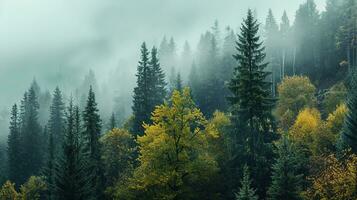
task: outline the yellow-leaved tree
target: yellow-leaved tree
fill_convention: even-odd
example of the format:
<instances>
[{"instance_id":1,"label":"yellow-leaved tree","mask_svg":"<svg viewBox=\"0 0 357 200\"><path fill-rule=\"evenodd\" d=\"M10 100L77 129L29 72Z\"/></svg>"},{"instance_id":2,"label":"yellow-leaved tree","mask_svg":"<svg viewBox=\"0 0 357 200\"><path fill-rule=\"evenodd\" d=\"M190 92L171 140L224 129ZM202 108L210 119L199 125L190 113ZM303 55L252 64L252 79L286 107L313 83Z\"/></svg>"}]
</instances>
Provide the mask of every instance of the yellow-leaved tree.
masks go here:
<instances>
[{"instance_id":1,"label":"yellow-leaved tree","mask_svg":"<svg viewBox=\"0 0 357 200\"><path fill-rule=\"evenodd\" d=\"M315 98L316 88L311 82L308 77L302 76L293 76L291 77L285 77L281 83L278 87L279 100L278 98L276 113L279 121L280 126L284 131L288 130L291 125L293 124L296 117L301 109L308 107L313 108L316 104L316 96Z\"/></svg>"},{"instance_id":2,"label":"yellow-leaved tree","mask_svg":"<svg viewBox=\"0 0 357 200\"><path fill-rule=\"evenodd\" d=\"M305 199L310 199L333 200L357 200L357 156L352 154L353 155L347 155L345 159L340 161L333 155L327 156L319 163L323 166L321 171L311 178L312 182L312 186L304 193Z\"/></svg>"},{"instance_id":3,"label":"yellow-leaved tree","mask_svg":"<svg viewBox=\"0 0 357 200\"><path fill-rule=\"evenodd\" d=\"M164 200L175 199L202 199L201 192L206 184L209 184L211 178L217 171L217 164L213 156L210 155L208 147L208 139L210 132L205 130L207 126L207 121L201 112L195 105L190 95L189 89L185 88L182 92L174 91L169 102L157 107L152 115L153 124L149 125L144 125L145 129L145 134L137 139L139 147L139 165L135 170L132 178L128 184L128 189L131 191L117 193L116 199L160 199ZM215 137L217 133L211 133L215 135L209 137ZM204 196L205 200L209 197Z\"/></svg>"}]
</instances>

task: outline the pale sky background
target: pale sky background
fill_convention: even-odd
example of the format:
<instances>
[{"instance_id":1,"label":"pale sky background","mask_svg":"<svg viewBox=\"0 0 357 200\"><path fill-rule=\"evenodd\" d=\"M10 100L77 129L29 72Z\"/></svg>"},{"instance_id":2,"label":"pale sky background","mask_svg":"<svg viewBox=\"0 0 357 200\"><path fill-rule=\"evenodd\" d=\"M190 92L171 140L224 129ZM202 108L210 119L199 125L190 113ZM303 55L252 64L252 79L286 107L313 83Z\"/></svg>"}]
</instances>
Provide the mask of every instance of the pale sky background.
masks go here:
<instances>
[{"instance_id":1,"label":"pale sky background","mask_svg":"<svg viewBox=\"0 0 357 200\"><path fill-rule=\"evenodd\" d=\"M28 88L31 81L35 76L42 88L52 90L57 85L68 87L75 85L90 68L94 70L101 84L105 83L113 69L117 68L125 76L134 78L140 45L143 41L147 41L149 45L158 45L164 35L174 37L179 48L187 39L194 49L200 35L211 27L216 18L219 22L222 30L227 24L236 30L246 14L248 8L255 9L261 22L265 19L269 8L272 8L276 19L280 20L282 13L286 10L292 23L296 9L306 0L0 0L0 110L9 110L10 105L20 100L24 91ZM320 10L324 10L325 0L314 0ZM128 84L118 82L118 84L113 86L113 90L119 90L123 87L128 87Z\"/></svg>"}]
</instances>

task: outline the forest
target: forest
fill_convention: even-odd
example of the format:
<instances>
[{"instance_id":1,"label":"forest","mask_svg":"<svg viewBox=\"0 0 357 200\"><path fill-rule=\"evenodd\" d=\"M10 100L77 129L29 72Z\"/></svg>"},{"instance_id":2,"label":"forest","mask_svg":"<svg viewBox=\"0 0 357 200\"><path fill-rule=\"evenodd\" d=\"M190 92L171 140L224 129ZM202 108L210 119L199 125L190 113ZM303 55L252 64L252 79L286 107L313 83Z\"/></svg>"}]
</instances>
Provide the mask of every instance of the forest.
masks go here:
<instances>
[{"instance_id":1,"label":"forest","mask_svg":"<svg viewBox=\"0 0 357 200\"><path fill-rule=\"evenodd\" d=\"M195 49L186 41L180 51L174 37L164 36L156 46L144 40L136 49L138 53L134 87L130 89L130 96L116 94L112 104L105 88L99 86L96 73L89 68L82 82L70 90L62 88L60 83L49 92L46 85L35 78L11 106L7 118L5 143L0 143L0 200L186 200L357 200L357 0L326 0L325 9L321 11L313 0L303 0L297 9L292 20L287 12L277 13L267 7L262 23L255 8L245 8L244 18L237 30L229 26L222 28L217 19L200 36Z\"/></svg>"}]
</instances>

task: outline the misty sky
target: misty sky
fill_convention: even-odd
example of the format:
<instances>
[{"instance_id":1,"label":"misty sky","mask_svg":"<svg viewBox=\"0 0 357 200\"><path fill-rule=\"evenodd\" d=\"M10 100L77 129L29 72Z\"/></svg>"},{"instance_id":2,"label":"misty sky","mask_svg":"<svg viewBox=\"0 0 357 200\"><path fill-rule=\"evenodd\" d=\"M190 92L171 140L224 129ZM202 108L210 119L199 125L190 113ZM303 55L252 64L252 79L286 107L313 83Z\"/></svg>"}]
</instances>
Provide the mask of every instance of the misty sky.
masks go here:
<instances>
[{"instance_id":1,"label":"misty sky","mask_svg":"<svg viewBox=\"0 0 357 200\"><path fill-rule=\"evenodd\" d=\"M174 36L180 48L186 39L194 48L200 35L212 26L214 19L218 20L222 29L227 25L237 29L248 8L256 9L260 21L265 18L268 9L272 8L276 18L280 20L283 10L287 11L291 22L298 7L305 0L125 0L0 0L0 1L0 110L5 109L22 97L22 93L28 88L31 81L35 76L42 88L53 90L56 84L66 89L75 86L89 69L94 69L101 84L104 84L115 68L119 68L119 72L125 77L134 77L140 43L146 41L151 45L158 45L164 35ZM118 90L129 85L118 82L113 90ZM324 8L324 0L315 0L320 10Z\"/></svg>"}]
</instances>

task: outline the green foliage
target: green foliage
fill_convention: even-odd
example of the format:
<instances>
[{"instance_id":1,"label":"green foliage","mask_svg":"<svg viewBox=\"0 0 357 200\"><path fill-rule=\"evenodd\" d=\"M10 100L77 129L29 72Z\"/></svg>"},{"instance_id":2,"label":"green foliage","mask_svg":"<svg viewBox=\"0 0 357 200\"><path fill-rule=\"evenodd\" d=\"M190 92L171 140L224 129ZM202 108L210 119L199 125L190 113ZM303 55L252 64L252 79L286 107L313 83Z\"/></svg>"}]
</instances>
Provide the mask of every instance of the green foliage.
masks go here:
<instances>
[{"instance_id":1,"label":"green foliage","mask_svg":"<svg viewBox=\"0 0 357 200\"><path fill-rule=\"evenodd\" d=\"M283 130L287 130L294 122L296 117L303 108L312 108L316 106L316 96L315 98L316 89L314 85L310 81L308 77L300 76L293 76L291 77L285 77L282 82L278 87L279 97L276 110L277 115L280 122L280 126Z\"/></svg>"},{"instance_id":2,"label":"green foliage","mask_svg":"<svg viewBox=\"0 0 357 200\"><path fill-rule=\"evenodd\" d=\"M16 104L14 104L11 111L10 124L10 132L8 138L8 147L7 151L8 163L8 173L9 179L15 182L19 183L21 180L20 176L19 178L20 165L21 157L20 153L21 149L20 126L19 123L18 109Z\"/></svg>"},{"instance_id":3,"label":"green foliage","mask_svg":"<svg viewBox=\"0 0 357 200\"><path fill-rule=\"evenodd\" d=\"M3 184L0 190L0 199L5 200L20 200L19 195L15 188L15 184L10 182L11 181L6 181L4 185Z\"/></svg>"},{"instance_id":4,"label":"green foliage","mask_svg":"<svg viewBox=\"0 0 357 200\"><path fill-rule=\"evenodd\" d=\"M100 138L100 140L102 147L102 158L104 166L104 174L106 178L106 186L111 188L107 188L108 192L112 194L112 187L130 174L134 167L135 151L135 145L134 138L127 130L115 128L110 131Z\"/></svg>"},{"instance_id":5,"label":"green foliage","mask_svg":"<svg viewBox=\"0 0 357 200\"><path fill-rule=\"evenodd\" d=\"M323 103L323 107L326 114L329 114L335 111L338 106L345 102L347 94L347 90L344 84L342 83L338 83L331 87L326 94Z\"/></svg>"},{"instance_id":6,"label":"green foliage","mask_svg":"<svg viewBox=\"0 0 357 200\"><path fill-rule=\"evenodd\" d=\"M54 172L54 185L49 185L51 191L52 189L55 199L61 200L69 200L67 199L77 200L94 199L96 196L92 194L95 190L96 183L93 179L93 171L89 170L89 164L87 160L83 151L83 147L79 137L81 133L79 127L79 107L74 107L72 101L71 101L68 108L67 114L66 125L66 129L62 151L61 156L56 164Z\"/></svg>"},{"instance_id":7,"label":"green foliage","mask_svg":"<svg viewBox=\"0 0 357 200\"><path fill-rule=\"evenodd\" d=\"M281 139L277 144L277 148L276 153L278 156L272 168L273 169L272 178L272 183L269 188L268 193L269 199L274 200L288 199L291 200L298 200L302 199L300 195L301 191L302 191L303 175L298 173L301 168L302 161L298 154L297 150L293 146L285 135Z\"/></svg>"},{"instance_id":8,"label":"green foliage","mask_svg":"<svg viewBox=\"0 0 357 200\"><path fill-rule=\"evenodd\" d=\"M272 112L275 102L271 94L271 83L266 81L270 73L266 72L266 68L268 64L264 62L265 57L264 48L259 41L260 39L258 35L259 25L256 19L254 19L251 9L249 10L247 17L242 24L241 32L238 36L237 49L238 51L235 57L239 64L235 69L234 76L229 85L232 95L229 99L232 106L232 124L233 122L232 139L234 142L236 154L236 164L245 163L251 168L253 172L252 176L254 181L254 185L258 188L259 197L264 198L266 189L270 181L269 178L270 164L272 155L271 142L275 137L275 127L274 118Z\"/></svg>"},{"instance_id":9,"label":"green foliage","mask_svg":"<svg viewBox=\"0 0 357 200\"><path fill-rule=\"evenodd\" d=\"M350 90L348 92L347 107L348 110L343 130L342 137L343 143L348 147L352 149L352 152L357 153L357 92L355 88L356 88L357 84L357 73L354 73L353 76L352 82L352 86Z\"/></svg>"},{"instance_id":10,"label":"green foliage","mask_svg":"<svg viewBox=\"0 0 357 200\"><path fill-rule=\"evenodd\" d=\"M139 150L140 155L139 157L140 165L135 169L133 177L130 182L128 188L131 193L133 199L143 198L144 199L198 199L207 198L207 193L200 193L204 189L204 185L208 184L211 176L217 172L217 164L213 157L207 153L208 149L207 134L204 130L207 123L201 112L195 106L191 98L189 89L185 88L182 93L175 90L170 101L170 102L160 106L154 111L152 117L153 125L145 125L145 135L138 138ZM129 199L124 192L118 194L117 199Z\"/></svg>"},{"instance_id":11,"label":"green foliage","mask_svg":"<svg viewBox=\"0 0 357 200\"><path fill-rule=\"evenodd\" d=\"M251 182L248 167L246 164L243 168L243 177L241 182L241 186L238 193L236 193L236 200L258 200L258 196L256 194L256 190L251 187Z\"/></svg>"},{"instance_id":12,"label":"green foliage","mask_svg":"<svg viewBox=\"0 0 357 200\"><path fill-rule=\"evenodd\" d=\"M21 200L38 200L43 199L45 191L47 190L47 187L42 177L39 177L31 176L27 182L20 187L21 196Z\"/></svg>"},{"instance_id":13,"label":"green foliage","mask_svg":"<svg viewBox=\"0 0 357 200\"><path fill-rule=\"evenodd\" d=\"M159 105L163 102L166 95L166 90L165 75L161 69L157 55L157 49L154 47L151 52L151 58L149 61L149 52L147 48L144 42L141 47L141 59L139 62L137 69L137 85L134 89L133 104L133 116L134 114L132 132L136 135L142 135L144 131L143 123L150 123L150 114L155 108L155 106Z\"/></svg>"}]
</instances>

